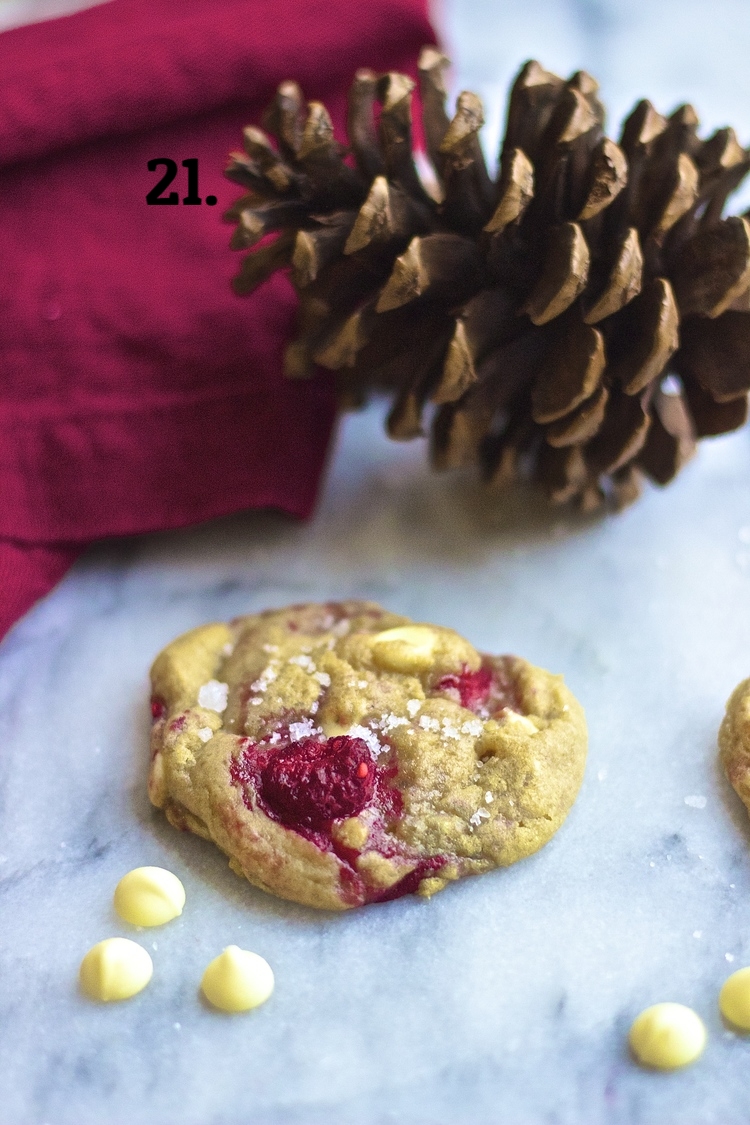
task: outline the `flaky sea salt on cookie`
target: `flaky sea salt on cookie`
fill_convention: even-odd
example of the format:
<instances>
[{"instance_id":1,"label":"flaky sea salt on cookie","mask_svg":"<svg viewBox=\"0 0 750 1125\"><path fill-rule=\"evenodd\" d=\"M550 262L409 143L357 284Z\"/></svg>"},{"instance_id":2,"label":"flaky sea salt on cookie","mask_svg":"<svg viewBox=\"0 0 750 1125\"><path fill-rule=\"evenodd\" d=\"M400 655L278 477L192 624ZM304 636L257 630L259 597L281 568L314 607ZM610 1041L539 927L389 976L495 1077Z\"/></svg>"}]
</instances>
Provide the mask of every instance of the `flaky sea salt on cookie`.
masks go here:
<instances>
[{"instance_id":1,"label":"flaky sea salt on cookie","mask_svg":"<svg viewBox=\"0 0 750 1125\"><path fill-rule=\"evenodd\" d=\"M413 622L366 601L298 605L199 628L177 639L160 654L152 667L152 755L149 796L174 825L214 841L229 857L232 869L266 891L316 908L342 910L415 892L427 897L459 878L508 865L538 850L562 824L579 791L586 755L584 711L559 678L514 656L486 656L450 628Z\"/></svg>"}]
</instances>

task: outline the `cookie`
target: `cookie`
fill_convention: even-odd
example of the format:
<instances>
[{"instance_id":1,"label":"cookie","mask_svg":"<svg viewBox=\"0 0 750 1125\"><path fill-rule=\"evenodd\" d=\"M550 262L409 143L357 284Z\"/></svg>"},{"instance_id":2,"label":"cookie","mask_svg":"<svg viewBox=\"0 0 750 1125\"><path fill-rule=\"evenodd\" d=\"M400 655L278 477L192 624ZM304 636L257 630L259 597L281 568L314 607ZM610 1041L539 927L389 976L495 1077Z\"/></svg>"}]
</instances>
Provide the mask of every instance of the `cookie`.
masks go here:
<instances>
[{"instance_id":1,"label":"cookie","mask_svg":"<svg viewBox=\"0 0 750 1125\"><path fill-rule=\"evenodd\" d=\"M719 745L721 762L728 780L750 812L750 678L738 685L727 703L726 712L719 731Z\"/></svg>"},{"instance_id":2,"label":"cookie","mask_svg":"<svg viewBox=\"0 0 750 1125\"><path fill-rule=\"evenodd\" d=\"M342 910L415 892L427 897L461 877L509 865L541 848L561 825L573 803L582 780L587 740L583 710L561 679L514 656L484 656L452 629L415 623L367 601L296 605L201 627L175 640L157 658L152 669L152 755L148 795L174 826L212 840L229 856L231 869L272 894L320 909Z\"/></svg>"}]
</instances>

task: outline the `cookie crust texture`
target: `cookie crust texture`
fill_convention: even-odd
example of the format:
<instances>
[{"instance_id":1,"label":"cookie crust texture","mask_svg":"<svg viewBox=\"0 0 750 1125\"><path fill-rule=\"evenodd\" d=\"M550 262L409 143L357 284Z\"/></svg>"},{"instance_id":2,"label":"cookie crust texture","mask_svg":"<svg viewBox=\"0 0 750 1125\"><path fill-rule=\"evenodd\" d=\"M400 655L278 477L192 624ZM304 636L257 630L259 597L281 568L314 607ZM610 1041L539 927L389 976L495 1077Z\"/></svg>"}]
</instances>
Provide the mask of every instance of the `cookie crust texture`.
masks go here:
<instances>
[{"instance_id":1,"label":"cookie crust texture","mask_svg":"<svg viewBox=\"0 0 750 1125\"><path fill-rule=\"evenodd\" d=\"M719 731L720 760L728 780L750 812L750 679L746 679L738 685L727 702L726 712Z\"/></svg>"},{"instance_id":2,"label":"cookie crust texture","mask_svg":"<svg viewBox=\"0 0 750 1125\"><path fill-rule=\"evenodd\" d=\"M320 909L341 910L414 892L429 896L459 878L511 864L541 848L562 824L578 793L585 765L587 736L583 710L561 679L515 656L484 656L451 628L420 625L367 601L294 605L196 628L168 645L153 663L150 798L174 826L213 841L228 855L231 868L258 887L280 897Z\"/></svg>"}]
</instances>

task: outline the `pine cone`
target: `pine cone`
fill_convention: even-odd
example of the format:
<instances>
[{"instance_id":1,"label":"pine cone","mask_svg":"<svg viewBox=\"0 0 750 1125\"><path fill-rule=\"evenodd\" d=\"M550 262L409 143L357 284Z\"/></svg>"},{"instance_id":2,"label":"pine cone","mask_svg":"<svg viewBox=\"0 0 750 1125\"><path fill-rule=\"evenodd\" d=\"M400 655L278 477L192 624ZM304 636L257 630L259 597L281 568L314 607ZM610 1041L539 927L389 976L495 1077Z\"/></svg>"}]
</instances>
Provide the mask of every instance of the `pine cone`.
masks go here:
<instances>
[{"instance_id":1,"label":"pine cone","mask_svg":"<svg viewBox=\"0 0 750 1125\"><path fill-rule=\"evenodd\" d=\"M428 403L432 403L431 458L438 469L478 463L494 487L526 474L543 483L554 503L572 500L591 511L609 498L619 507L638 496L643 474L665 485L694 451L696 438L730 432L746 422L750 384L750 223L746 216L722 218L725 201L750 168L750 156L728 127L701 141L690 105L664 118L646 100L639 103L624 124L619 146L604 135L604 112L594 79L580 71L565 81L529 61L512 86L497 181L487 171L478 135L484 119L479 97L460 93L452 121L445 112L444 55L425 47L419 66L424 134L432 175L419 175L412 150L411 79L359 70L349 94L348 149L336 142L330 118L321 103L306 104L296 83L284 82L263 121L278 147L257 127L244 129L245 154L233 154L226 175L248 190L227 215L236 225L232 248L256 247L243 261L235 288L248 294L275 270L288 266L300 299L297 337L286 350L286 374L306 378L318 364L336 371L342 400L357 405L371 387L387 388L395 397L387 425L392 438L419 436Z\"/></svg>"}]
</instances>

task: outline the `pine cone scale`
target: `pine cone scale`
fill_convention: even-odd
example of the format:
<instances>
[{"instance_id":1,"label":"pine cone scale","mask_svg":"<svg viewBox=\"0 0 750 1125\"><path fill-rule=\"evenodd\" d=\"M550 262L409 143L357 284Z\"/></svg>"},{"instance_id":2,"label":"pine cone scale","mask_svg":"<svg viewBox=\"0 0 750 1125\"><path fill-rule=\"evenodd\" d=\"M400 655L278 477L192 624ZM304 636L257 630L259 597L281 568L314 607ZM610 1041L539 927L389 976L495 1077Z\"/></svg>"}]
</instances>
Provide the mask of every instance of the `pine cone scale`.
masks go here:
<instances>
[{"instance_id":1,"label":"pine cone scale","mask_svg":"<svg viewBox=\"0 0 750 1125\"><path fill-rule=\"evenodd\" d=\"M583 445L597 434L603 422L610 393L605 385L600 385L590 398L585 400L573 411L546 428L545 439L550 446L561 448L573 445Z\"/></svg>"},{"instance_id":2,"label":"pine cone scale","mask_svg":"<svg viewBox=\"0 0 750 1125\"><path fill-rule=\"evenodd\" d=\"M649 391L644 392L639 396L629 396L614 388L611 393L605 419L597 435L585 446L584 455L590 471L597 475L613 473L635 459L645 443L652 419L647 409Z\"/></svg>"},{"instance_id":3,"label":"pine cone scale","mask_svg":"<svg viewBox=\"0 0 750 1125\"><path fill-rule=\"evenodd\" d=\"M556 318L566 311L583 291L588 280L590 257L589 248L580 226L572 221L552 230L543 265L542 272L523 309L538 327Z\"/></svg>"},{"instance_id":4,"label":"pine cone scale","mask_svg":"<svg viewBox=\"0 0 750 1125\"><path fill-rule=\"evenodd\" d=\"M685 396L694 425L697 438L711 437L737 430L746 424L749 410L748 399L746 395L720 403L715 400L711 394L705 391L694 381L684 378Z\"/></svg>"},{"instance_id":5,"label":"pine cone scale","mask_svg":"<svg viewBox=\"0 0 750 1125\"><path fill-rule=\"evenodd\" d=\"M678 348L679 314L670 283L662 278L656 278L612 321L610 344L611 361L610 372L612 379L621 384L626 394L636 395L656 379L663 371L669 359Z\"/></svg>"},{"instance_id":6,"label":"pine cone scale","mask_svg":"<svg viewBox=\"0 0 750 1125\"><path fill-rule=\"evenodd\" d=\"M532 390L532 417L536 423L543 425L554 422L568 415L593 395L598 388L605 368L606 360L603 335L598 330L584 324L579 320L572 320L567 329L552 348Z\"/></svg>"},{"instance_id":7,"label":"pine cone scale","mask_svg":"<svg viewBox=\"0 0 750 1125\"><path fill-rule=\"evenodd\" d=\"M678 374L691 377L720 404L745 396L750 388L750 317L747 313L728 312L716 319L690 317L682 324L682 345L674 360L674 366Z\"/></svg>"},{"instance_id":8,"label":"pine cone scale","mask_svg":"<svg viewBox=\"0 0 750 1125\"><path fill-rule=\"evenodd\" d=\"M666 485L693 455L696 448L694 425L685 399L681 393L666 394L661 390L657 390L654 396L651 424L643 447L636 461L658 484Z\"/></svg>"},{"instance_id":9,"label":"pine cone scale","mask_svg":"<svg viewBox=\"0 0 750 1125\"><path fill-rule=\"evenodd\" d=\"M729 308L733 302L750 288L750 224L747 219L737 216L718 223L713 227L699 232L685 247L676 264L675 271L675 293L683 315L697 314L714 319Z\"/></svg>"}]
</instances>

